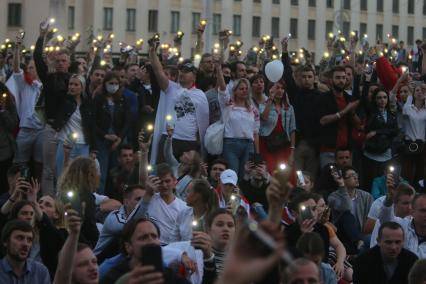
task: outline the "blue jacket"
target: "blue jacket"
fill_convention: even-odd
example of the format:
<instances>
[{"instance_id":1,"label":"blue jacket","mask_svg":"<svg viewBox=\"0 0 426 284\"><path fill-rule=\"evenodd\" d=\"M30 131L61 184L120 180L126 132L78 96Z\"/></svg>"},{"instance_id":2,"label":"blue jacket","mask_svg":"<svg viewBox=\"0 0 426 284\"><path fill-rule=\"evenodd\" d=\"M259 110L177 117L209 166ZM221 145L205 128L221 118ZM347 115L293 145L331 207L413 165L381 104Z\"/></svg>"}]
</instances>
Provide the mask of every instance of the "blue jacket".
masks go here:
<instances>
[{"instance_id":1,"label":"blue jacket","mask_svg":"<svg viewBox=\"0 0 426 284\"><path fill-rule=\"evenodd\" d=\"M272 132L276 125L278 120L278 114L275 107L271 106L271 109L269 113L268 120L263 120L261 119L259 135L262 136L269 136ZM296 129L296 122L294 108L290 105L287 111L283 107L281 110L282 121L282 125L288 135L297 130ZM260 115L265 111L266 105L260 103L259 108Z\"/></svg>"}]
</instances>

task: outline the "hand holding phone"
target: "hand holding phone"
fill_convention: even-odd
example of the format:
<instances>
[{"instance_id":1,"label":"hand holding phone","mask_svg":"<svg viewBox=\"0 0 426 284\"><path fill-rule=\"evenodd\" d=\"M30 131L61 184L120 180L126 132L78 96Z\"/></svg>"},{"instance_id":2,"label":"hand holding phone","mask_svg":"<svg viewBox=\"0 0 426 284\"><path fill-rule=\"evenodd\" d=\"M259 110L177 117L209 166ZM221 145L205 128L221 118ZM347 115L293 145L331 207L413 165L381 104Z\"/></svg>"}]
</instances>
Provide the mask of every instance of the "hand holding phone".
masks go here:
<instances>
[{"instance_id":1,"label":"hand holding phone","mask_svg":"<svg viewBox=\"0 0 426 284\"><path fill-rule=\"evenodd\" d=\"M157 272L163 272L163 264L162 251L160 246L155 244L148 244L143 246L142 245L140 263L141 261L142 266L153 266Z\"/></svg>"}]
</instances>

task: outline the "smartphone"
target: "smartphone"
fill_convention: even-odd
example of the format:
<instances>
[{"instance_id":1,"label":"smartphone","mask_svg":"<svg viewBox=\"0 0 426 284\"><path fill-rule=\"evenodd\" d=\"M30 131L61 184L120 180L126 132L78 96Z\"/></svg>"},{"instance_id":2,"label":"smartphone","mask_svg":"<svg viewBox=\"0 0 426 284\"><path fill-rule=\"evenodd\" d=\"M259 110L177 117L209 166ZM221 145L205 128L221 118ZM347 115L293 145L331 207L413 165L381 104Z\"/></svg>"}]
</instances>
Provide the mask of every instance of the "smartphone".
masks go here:
<instances>
[{"instance_id":1,"label":"smartphone","mask_svg":"<svg viewBox=\"0 0 426 284\"><path fill-rule=\"evenodd\" d=\"M159 245L151 244L147 244L142 247L141 252L141 257L140 262L141 260L142 265L150 265L154 266L156 271L161 272L163 272L163 266L162 251L160 246Z\"/></svg>"},{"instance_id":2,"label":"smartphone","mask_svg":"<svg viewBox=\"0 0 426 284\"><path fill-rule=\"evenodd\" d=\"M198 231L204 231L202 227L202 223L199 221L194 219L192 222L192 230L193 232Z\"/></svg>"},{"instance_id":3,"label":"smartphone","mask_svg":"<svg viewBox=\"0 0 426 284\"><path fill-rule=\"evenodd\" d=\"M303 205L299 207L300 224L304 222L303 221L312 219L313 218L312 211L307 207Z\"/></svg>"},{"instance_id":4,"label":"smartphone","mask_svg":"<svg viewBox=\"0 0 426 284\"><path fill-rule=\"evenodd\" d=\"M160 36L157 32L153 37L148 40L149 45L151 45L156 44L160 42Z\"/></svg>"},{"instance_id":5,"label":"smartphone","mask_svg":"<svg viewBox=\"0 0 426 284\"><path fill-rule=\"evenodd\" d=\"M339 171L336 166L332 165L330 165L330 172L332 173L336 172L334 173L338 173L337 174L340 179L342 177L342 173L340 169Z\"/></svg>"},{"instance_id":6,"label":"smartphone","mask_svg":"<svg viewBox=\"0 0 426 284\"><path fill-rule=\"evenodd\" d=\"M398 185L400 181L401 170L400 166L396 165L390 165L387 170L388 172L388 173L392 174L395 184L396 185Z\"/></svg>"},{"instance_id":7,"label":"smartphone","mask_svg":"<svg viewBox=\"0 0 426 284\"><path fill-rule=\"evenodd\" d=\"M20 175L26 182L30 182L30 180L31 176L30 171L28 167L21 167L20 171Z\"/></svg>"},{"instance_id":8,"label":"smartphone","mask_svg":"<svg viewBox=\"0 0 426 284\"><path fill-rule=\"evenodd\" d=\"M230 202L232 210L232 213L235 217L237 213L241 203L241 197L237 194L233 193L230 198Z\"/></svg>"},{"instance_id":9,"label":"smartphone","mask_svg":"<svg viewBox=\"0 0 426 284\"><path fill-rule=\"evenodd\" d=\"M60 198L61 200L65 205L70 204L72 208L80 214L80 216L83 216L81 201L78 191L74 189L68 189L63 192L60 193Z\"/></svg>"},{"instance_id":10,"label":"smartphone","mask_svg":"<svg viewBox=\"0 0 426 284\"><path fill-rule=\"evenodd\" d=\"M154 125L152 124L147 124L144 129L144 140L143 138L144 143L147 143L149 140L154 131Z\"/></svg>"},{"instance_id":11,"label":"smartphone","mask_svg":"<svg viewBox=\"0 0 426 284\"><path fill-rule=\"evenodd\" d=\"M260 164L264 161L263 160L260 154L258 153L249 153L249 161L251 161L255 164Z\"/></svg>"},{"instance_id":12,"label":"smartphone","mask_svg":"<svg viewBox=\"0 0 426 284\"><path fill-rule=\"evenodd\" d=\"M306 185L304 177L302 171L298 170L299 171L296 171L297 178L300 186L304 186Z\"/></svg>"},{"instance_id":13,"label":"smartphone","mask_svg":"<svg viewBox=\"0 0 426 284\"><path fill-rule=\"evenodd\" d=\"M246 225L250 233L253 237L259 241L269 249L268 253L272 253L276 248L276 241L266 232L259 226L257 222L253 220L248 218L247 220L246 218ZM281 257L281 260L286 263L289 264L293 261L293 257L287 252L289 251L284 251ZM254 247L259 247L258 245L254 245Z\"/></svg>"}]
</instances>

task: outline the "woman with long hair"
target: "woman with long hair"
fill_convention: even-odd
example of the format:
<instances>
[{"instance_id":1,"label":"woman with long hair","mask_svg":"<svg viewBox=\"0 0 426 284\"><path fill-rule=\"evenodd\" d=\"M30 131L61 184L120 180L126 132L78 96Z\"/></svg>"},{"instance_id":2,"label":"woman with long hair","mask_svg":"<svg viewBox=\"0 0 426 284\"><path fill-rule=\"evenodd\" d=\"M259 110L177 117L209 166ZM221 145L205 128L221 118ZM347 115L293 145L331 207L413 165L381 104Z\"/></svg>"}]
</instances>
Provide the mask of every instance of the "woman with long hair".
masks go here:
<instances>
[{"instance_id":1,"label":"woman with long hair","mask_svg":"<svg viewBox=\"0 0 426 284\"><path fill-rule=\"evenodd\" d=\"M417 184L417 181L423 179L423 175L425 167L424 149L426 126L426 108L425 104L426 90L426 84L417 85L411 95L409 95L402 109L404 134L404 149L402 155L402 176L408 180L412 184Z\"/></svg>"},{"instance_id":2,"label":"woman with long hair","mask_svg":"<svg viewBox=\"0 0 426 284\"><path fill-rule=\"evenodd\" d=\"M243 78L234 81L231 93L228 92L225 83L222 73L221 68L215 67L218 69L219 101L223 120L225 125L224 136L223 151L222 156L229 164L229 168L234 170L241 178L244 174L244 166L249 158L250 153L259 153L259 136L260 120L258 111L252 104L250 96L250 84L248 80Z\"/></svg>"},{"instance_id":3,"label":"woman with long hair","mask_svg":"<svg viewBox=\"0 0 426 284\"><path fill-rule=\"evenodd\" d=\"M14 137L14 132L17 127L18 119L16 107L15 102L12 95L8 89L4 84L0 82L0 194L8 191L7 172L8 169L12 164L13 159L16 148L16 143Z\"/></svg>"},{"instance_id":4,"label":"woman with long hair","mask_svg":"<svg viewBox=\"0 0 426 284\"><path fill-rule=\"evenodd\" d=\"M91 158L79 157L70 162L60 178L58 185L58 191L60 198L66 203L70 203L67 201L79 200L80 204L75 204L83 210L85 211L80 213L84 215L81 231L81 241L92 247L96 245L99 236L99 232L96 225L96 209L95 198L93 194L99 186L99 177L95 162Z\"/></svg>"},{"instance_id":5,"label":"woman with long hair","mask_svg":"<svg viewBox=\"0 0 426 284\"><path fill-rule=\"evenodd\" d=\"M94 122L94 111L90 100L82 96L85 89L85 79L81 75L73 74L69 79L67 94L63 95L59 101L59 110L56 115L52 126L57 132L58 145L56 155L56 173L59 178L69 159L73 159L79 156L89 157L89 148L94 146L94 137L93 132Z\"/></svg>"},{"instance_id":6,"label":"woman with long hair","mask_svg":"<svg viewBox=\"0 0 426 284\"><path fill-rule=\"evenodd\" d=\"M193 238L190 243L195 247L202 250L204 259L204 270L214 271L217 277L224 270L224 260L234 238L236 230L236 221L233 215L225 209L220 208L212 212L206 219L206 225L207 233L197 231L193 233Z\"/></svg>"},{"instance_id":7,"label":"woman with long hair","mask_svg":"<svg viewBox=\"0 0 426 284\"><path fill-rule=\"evenodd\" d=\"M260 105L261 120L260 129L260 152L266 162L268 171L271 173L277 168L279 164L284 162L292 165L294 160L295 140L296 123L294 110L288 99L284 89L284 85L282 81L277 81L271 88L269 92L269 97L266 101Z\"/></svg>"},{"instance_id":8,"label":"woman with long hair","mask_svg":"<svg viewBox=\"0 0 426 284\"><path fill-rule=\"evenodd\" d=\"M96 145L101 172L101 177L99 191L99 193L103 194L107 175L109 170L115 166L117 158L116 150L120 144L125 141L127 132L130 125L130 110L127 101L123 95L123 89L120 83L120 75L112 71L106 74L100 90L95 96L94 100L95 110L95 117Z\"/></svg>"},{"instance_id":9,"label":"woman with long hair","mask_svg":"<svg viewBox=\"0 0 426 284\"><path fill-rule=\"evenodd\" d=\"M207 216L212 212L218 208L217 196L214 190L211 186L206 180L202 179L194 179L190 184L187 191L186 202L188 206L193 208L193 231L202 231L206 232L206 227L205 225Z\"/></svg>"},{"instance_id":10,"label":"woman with long hair","mask_svg":"<svg viewBox=\"0 0 426 284\"><path fill-rule=\"evenodd\" d=\"M366 127L366 138L363 155L363 189L369 191L370 190L373 179L381 175L385 169L385 165L392 159L392 141L398 133L398 126L395 114L390 111L389 96L385 90L381 88L377 88L372 94L371 107L372 111L368 119Z\"/></svg>"}]
</instances>

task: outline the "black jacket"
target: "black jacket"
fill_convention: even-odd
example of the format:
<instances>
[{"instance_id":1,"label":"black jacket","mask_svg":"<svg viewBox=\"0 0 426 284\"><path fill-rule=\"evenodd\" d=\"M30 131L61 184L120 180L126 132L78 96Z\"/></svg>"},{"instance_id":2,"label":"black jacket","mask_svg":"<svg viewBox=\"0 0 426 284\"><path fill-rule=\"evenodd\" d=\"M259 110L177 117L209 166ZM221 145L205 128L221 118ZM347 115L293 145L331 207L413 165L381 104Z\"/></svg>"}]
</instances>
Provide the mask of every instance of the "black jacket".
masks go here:
<instances>
[{"instance_id":1,"label":"black jacket","mask_svg":"<svg viewBox=\"0 0 426 284\"><path fill-rule=\"evenodd\" d=\"M63 95L57 94L59 100L57 100L56 113L52 118L51 123L52 128L59 132L67 123L72 115L75 111L77 107L77 103L73 97L69 95ZM90 145L90 148L94 148L95 140L95 136L94 131L95 123L94 125L95 117L94 108L91 100L82 98L82 102L79 108L82 120L82 127L84 136L86 143ZM46 102L48 102L50 98L48 100L46 97Z\"/></svg>"},{"instance_id":2,"label":"black jacket","mask_svg":"<svg viewBox=\"0 0 426 284\"><path fill-rule=\"evenodd\" d=\"M399 131L398 126L397 119L395 115L389 111L387 113L387 118L386 123L383 117L378 111L374 111L371 115L368 121L366 128L367 133L373 131L377 134L368 140L375 140L375 144L376 143L380 145L385 149L389 149L392 144L392 140L397 136Z\"/></svg>"},{"instance_id":3,"label":"black jacket","mask_svg":"<svg viewBox=\"0 0 426 284\"><path fill-rule=\"evenodd\" d=\"M69 73L56 72L54 73L48 73L48 68L43 59L43 37L39 37L37 40L34 52L34 60L38 76L43 84L43 88L37 105L41 105L44 99L44 107L47 123L51 124L57 112L57 108L60 102L61 98L58 94L67 94L68 84L71 74Z\"/></svg>"},{"instance_id":4,"label":"black jacket","mask_svg":"<svg viewBox=\"0 0 426 284\"><path fill-rule=\"evenodd\" d=\"M353 284L400 284L408 283L408 274L411 268L418 258L415 254L403 248L398 258L398 264L391 279L387 280L383 265L382 257L381 255L379 246L375 246L358 257L355 262L353 269L354 272L353 277Z\"/></svg>"},{"instance_id":5,"label":"black jacket","mask_svg":"<svg viewBox=\"0 0 426 284\"><path fill-rule=\"evenodd\" d=\"M318 121L323 117L327 115L336 114L339 110L334 94L332 92L328 92L321 95L318 101L317 100L318 118L317 116ZM338 130L340 120L320 127L320 144L327 147L332 148L336 148L336 143ZM348 138L347 136L348 145L352 144L351 143L351 124L350 120L351 118L348 114L346 117L341 119L346 119ZM355 100L355 97L350 96L344 91L344 97L347 104Z\"/></svg>"},{"instance_id":6,"label":"black jacket","mask_svg":"<svg viewBox=\"0 0 426 284\"><path fill-rule=\"evenodd\" d=\"M286 84L286 89L290 102L294 108L295 112L297 132L297 136L299 140L304 139L311 143L311 145L315 145L317 141L319 133L318 134L319 124L318 119L316 115L317 111L317 101L320 97L321 94L319 90L315 88L310 90L299 88L295 83L288 53L285 51L282 55L282 61L285 67L283 77Z\"/></svg>"},{"instance_id":7,"label":"black jacket","mask_svg":"<svg viewBox=\"0 0 426 284\"><path fill-rule=\"evenodd\" d=\"M112 117L108 109L108 103L105 95L101 93L97 95L94 99L94 104L96 125L95 127L97 136L103 139L106 134L109 134L108 129L112 126L115 135L119 136L122 140L126 135L128 129L130 125L130 109L127 101L123 95L119 96L120 97L114 100L114 112Z\"/></svg>"}]
</instances>

